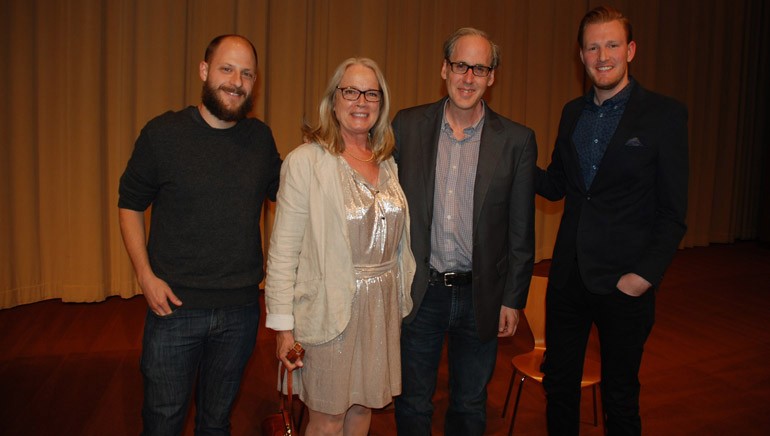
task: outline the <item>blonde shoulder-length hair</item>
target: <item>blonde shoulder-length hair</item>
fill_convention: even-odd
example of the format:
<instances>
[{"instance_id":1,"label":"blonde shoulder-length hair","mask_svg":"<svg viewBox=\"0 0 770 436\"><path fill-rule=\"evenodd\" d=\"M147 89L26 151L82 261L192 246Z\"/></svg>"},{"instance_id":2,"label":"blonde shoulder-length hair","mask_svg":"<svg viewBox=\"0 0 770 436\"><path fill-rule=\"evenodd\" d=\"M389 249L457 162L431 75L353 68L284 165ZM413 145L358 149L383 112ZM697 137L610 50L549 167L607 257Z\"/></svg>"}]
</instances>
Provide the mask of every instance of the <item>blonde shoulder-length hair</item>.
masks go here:
<instances>
[{"instance_id":1,"label":"blonde shoulder-length hair","mask_svg":"<svg viewBox=\"0 0 770 436\"><path fill-rule=\"evenodd\" d=\"M319 106L319 120L318 125L312 126L306 122L302 129L305 142L315 142L321 145L333 154L340 155L345 151L345 145L342 136L339 122L334 113L335 98L341 98L336 91L347 68L353 65L362 65L370 69L375 73L382 95L378 117L376 122L369 132L369 145L374 155L375 161L380 162L388 158L392 153L395 142L393 131L388 118L390 107L390 99L389 90L383 74L376 62L368 58L362 57L354 57L345 60L337 67L324 93Z\"/></svg>"}]
</instances>

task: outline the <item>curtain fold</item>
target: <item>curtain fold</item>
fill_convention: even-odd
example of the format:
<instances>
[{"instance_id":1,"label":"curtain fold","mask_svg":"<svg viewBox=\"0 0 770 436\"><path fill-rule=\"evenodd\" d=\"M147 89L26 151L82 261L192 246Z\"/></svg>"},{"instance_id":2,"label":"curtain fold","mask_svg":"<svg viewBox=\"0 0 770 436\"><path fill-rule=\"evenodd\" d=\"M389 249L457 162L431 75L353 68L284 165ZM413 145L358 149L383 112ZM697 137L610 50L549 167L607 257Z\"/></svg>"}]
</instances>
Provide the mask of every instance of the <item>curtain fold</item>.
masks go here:
<instances>
[{"instance_id":1,"label":"curtain fold","mask_svg":"<svg viewBox=\"0 0 770 436\"><path fill-rule=\"evenodd\" d=\"M255 44L260 60L254 115L270 124L283 157L300 143L302 120L316 121L318 100L334 68L348 56L367 56L381 65L392 91L392 117L398 109L437 100L446 94L440 76L443 39L458 26L473 26L486 30L501 47L502 61L486 100L494 110L535 130L539 147L538 166L549 164L563 104L583 93L587 86L576 47L577 26L584 12L601 2L557 0L478 0L472 4L455 0L290 0L155 1L147 0L0 0L0 81L4 95L0 107L0 201L7 206L0 211L0 309L52 298L81 302L98 301L112 295L128 297L140 292L121 240L117 216L117 184L141 128L154 116L199 102L201 85L197 69L208 41L220 33L241 33ZM688 228L682 247L755 238L760 234L760 212L767 209L767 136L768 8L762 0L700 1L629 0L612 2L631 18L638 49L630 71L644 86L683 101L689 108L691 164ZM550 258L563 206L537 198L536 259ZM269 234L274 207L267 205L263 227Z\"/></svg>"}]
</instances>

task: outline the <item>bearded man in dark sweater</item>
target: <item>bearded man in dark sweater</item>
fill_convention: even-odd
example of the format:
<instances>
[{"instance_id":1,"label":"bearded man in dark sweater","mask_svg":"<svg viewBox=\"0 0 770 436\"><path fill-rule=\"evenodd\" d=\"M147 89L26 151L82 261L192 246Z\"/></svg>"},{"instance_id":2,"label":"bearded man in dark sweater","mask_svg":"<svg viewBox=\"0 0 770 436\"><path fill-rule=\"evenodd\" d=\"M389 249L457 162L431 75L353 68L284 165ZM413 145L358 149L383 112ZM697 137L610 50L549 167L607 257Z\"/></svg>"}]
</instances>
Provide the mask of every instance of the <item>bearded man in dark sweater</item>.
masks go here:
<instances>
[{"instance_id":1,"label":"bearded man in dark sweater","mask_svg":"<svg viewBox=\"0 0 770 436\"><path fill-rule=\"evenodd\" d=\"M203 85L201 104L175 112L168 112L148 122L141 132L120 183L119 212L121 232L139 283L148 304L144 333L141 366L144 382L143 435L177 435L182 433L193 387L196 383L196 434L229 434L231 408L239 388L244 368L253 351L259 319L258 288L263 278L263 256L259 223L261 206L266 197L275 201L281 162L270 129L259 120L246 117L253 105L252 92L257 72L257 53L252 43L240 35L222 35L212 40L198 69ZM144 211L152 204L149 240L145 234Z\"/></svg>"}]
</instances>

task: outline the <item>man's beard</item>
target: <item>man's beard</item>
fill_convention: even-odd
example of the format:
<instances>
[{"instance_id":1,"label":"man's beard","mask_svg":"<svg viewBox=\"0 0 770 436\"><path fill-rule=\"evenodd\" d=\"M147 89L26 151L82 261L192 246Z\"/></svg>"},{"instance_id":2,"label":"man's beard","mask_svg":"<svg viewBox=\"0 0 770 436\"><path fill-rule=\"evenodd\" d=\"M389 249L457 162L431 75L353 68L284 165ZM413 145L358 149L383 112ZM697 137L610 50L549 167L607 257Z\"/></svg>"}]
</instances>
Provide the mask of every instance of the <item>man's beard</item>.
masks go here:
<instances>
[{"instance_id":1,"label":"man's beard","mask_svg":"<svg viewBox=\"0 0 770 436\"><path fill-rule=\"evenodd\" d=\"M203 104L209 111L213 115L220 120L228 122L232 121L236 122L245 118L251 110L253 106L253 100L251 94L245 94L242 88L238 88L222 85L217 89L210 87L208 81L203 82L201 99ZM240 106L234 109L229 109L217 94L218 90L245 95L245 100Z\"/></svg>"}]
</instances>

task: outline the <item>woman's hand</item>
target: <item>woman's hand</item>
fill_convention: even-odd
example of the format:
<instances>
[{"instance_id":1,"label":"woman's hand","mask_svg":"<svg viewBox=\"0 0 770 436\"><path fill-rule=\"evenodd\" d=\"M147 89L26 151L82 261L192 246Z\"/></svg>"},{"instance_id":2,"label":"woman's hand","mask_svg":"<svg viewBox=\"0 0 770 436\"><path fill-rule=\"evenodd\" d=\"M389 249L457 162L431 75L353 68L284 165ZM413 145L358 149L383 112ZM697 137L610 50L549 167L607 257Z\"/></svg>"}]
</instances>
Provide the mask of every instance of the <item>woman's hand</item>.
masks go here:
<instances>
[{"instance_id":1,"label":"woman's hand","mask_svg":"<svg viewBox=\"0 0 770 436\"><path fill-rule=\"evenodd\" d=\"M294 363L290 362L286 357L289 350L293 348L295 341L292 331L289 330L285 331L276 331L276 356L289 371L292 371L297 368L303 366L302 358L298 358Z\"/></svg>"}]
</instances>

